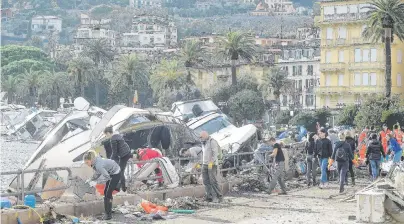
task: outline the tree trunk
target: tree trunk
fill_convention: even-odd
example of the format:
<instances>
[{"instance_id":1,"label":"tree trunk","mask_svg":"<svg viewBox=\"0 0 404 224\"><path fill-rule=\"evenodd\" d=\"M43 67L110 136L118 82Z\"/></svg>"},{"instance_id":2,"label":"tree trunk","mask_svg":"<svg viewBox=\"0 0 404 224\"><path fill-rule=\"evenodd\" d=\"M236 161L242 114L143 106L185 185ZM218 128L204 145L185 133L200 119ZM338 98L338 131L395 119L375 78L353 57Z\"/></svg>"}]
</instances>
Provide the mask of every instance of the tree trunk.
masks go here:
<instances>
[{"instance_id":1,"label":"tree trunk","mask_svg":"<svg viewBox=\"0 0 404 224\"><path fill-rule=\"evenodd\" d=\"M80 96L84 98L85 98L85 88L83 83L81 83L80 86Z\"/></svg>"},{"instance_id":2,"label":"tree trunk","mask_svg":"<svg viewBox=\"0 0 404 224\"><path fill-rule=\"evenodd\" d=\"M194 84L193 83L192 79L192 75L190 70L187 66L186 70L187 68L187 71L188 75L187 73L186 88L187 94L191 92L190 89L190 85Z\"/></svg>"},{"instance_id":3,"label":"tree trunk","mask_svg":"<svg viewBox=\"0 0 404 224\"><path fill-rule=\"evenodd\" d=\"M391 74L391 29L384 29L386 30L385 35L386 39L385 40L385 57L386 64L385 73L385 94L386 98L390 98L391 96L391 89L392 85Z\"/></svg>"},{"instance_id":4,"label":"tree trunk","mask_svg":"<svg viewBox=\"0 0 404 224\"><path fill-rule=\"evenodd\" d=\"M231 70L232 84L233 86L237 84L236 67L236 60L232 60L231 63Z\"/></svg>"}]
</instances>

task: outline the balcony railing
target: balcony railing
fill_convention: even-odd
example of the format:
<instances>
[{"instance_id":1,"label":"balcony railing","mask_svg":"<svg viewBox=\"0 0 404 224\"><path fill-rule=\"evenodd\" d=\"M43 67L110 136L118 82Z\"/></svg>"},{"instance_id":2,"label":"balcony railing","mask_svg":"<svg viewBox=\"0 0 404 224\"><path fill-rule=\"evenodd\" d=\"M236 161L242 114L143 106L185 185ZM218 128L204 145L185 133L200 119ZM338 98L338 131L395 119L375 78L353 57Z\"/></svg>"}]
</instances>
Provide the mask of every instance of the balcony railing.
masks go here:
<instances>
[{"instance_id":1,"label":"balcony railing","mask_svg":"<svg viewBox=\"0 0 404 224\"><path fill-rule=\"evenodd\" d=\"M344 70L345 68L345 64L343 63L321 63L320 66L320 71L324 71L322 72L329 71L337 71Z\"/></svg>"},{"instance_id":2,"label":"balcony railing","mask_svg":"<svg viewBox=\"0 0 404 224\"><path fill-rule=\"evenodd\" d=\"M343 86L323 86L321 87L317 87L315 90L316 94L337 94L347 92L348 88L349 87Z\"/></svg>"},{"instance_id":3,"label":"balcony railing","mask_svg":"<svg viewBox=\"0 0 404 224\"><path fill-rule=\"evenodd\" d=\"M343 14L340 14L324 15L323 20L323 22L327 22L331 23L353 21L358 21L363 20L367 18L367 13L347 13Z\"/></svg>"},{"instance_id":4,"label":"balcony railing","mask_svg":"<svg viewBox=\"0 0 404 224\"><path fill-rule=\"evenodd\" d=\"M362 37L360 38L352 38L351 40L351 44L357 45L360 44L368 44L372 42L370 40L366 40L366 39Z\"/></svg>"},{"instance_id":5,"label":"balcony railing","mask_svg":"<svg viewBox=\"0 0 404 224\"><path fill-rule=\"evenodd\" d=\"M360 94L376 94L383 93L385 91L385 87L380 85L373 86L369 85L370 86L351 86L348 91L349 93Z\"/></svg>"},{"instance_id":6,"label":"balcony railing","mask_svg":"<svg viewBox=\"0 0 404 224\"><path fill-rule=\"evenodd\" d=\"M363 62L359 63L350 63L348 69L351 70L366 70L371 69L380 70L384 70L385 68L385 62Z\"/></svg>"}]
</instances>

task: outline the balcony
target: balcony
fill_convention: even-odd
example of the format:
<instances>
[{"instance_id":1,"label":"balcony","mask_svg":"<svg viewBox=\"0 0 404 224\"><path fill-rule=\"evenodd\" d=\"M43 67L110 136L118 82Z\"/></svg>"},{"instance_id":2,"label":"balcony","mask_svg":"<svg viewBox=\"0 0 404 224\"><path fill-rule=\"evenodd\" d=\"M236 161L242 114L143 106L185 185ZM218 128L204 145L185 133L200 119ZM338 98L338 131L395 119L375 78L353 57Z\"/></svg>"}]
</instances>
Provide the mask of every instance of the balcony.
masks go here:
<instances>
[{"instance_id":1,"label":"balcony","mask_svg":"<svg viewBox=\"0 0 404 224\"><path fill-rule=\"evenodd\" d=\"M315 93L318 94L341 94L347 92L348 88L349 87L343 86L321 86L323 87L318 87L315 89Z\"/></svg>"},{"instance_id":2,"label":"balcony","mask_svg":"<svg viewBox=\"0 0 404 224\"><path fill-rule=\"evenodd\" d=\"M334 71L338 71L345 70L345 64L343 63L321 63L320 66L320 71L325 72Z\"/></svg>"},{"instance_id":3,"label":"balcony","mask_svg":"<svg viewBox=\"0 0 404 224\"><path fill-rule=\"evenodd\" d=\"M349 93L356 94L365 95L376 94L380 94L384 93L385 89L385 87L380 85L375 85L377 86L351 86L348 91Z\"/></svg>"},{"instance_id":4,"label":"balcony","mask_svg":"<svg viewBox=\"0 0 404 224\"><path fill-rule=\"evenodd\" d=\"M356 22L361 22L361 21L366 19L367 17L367 13L346 13L344 14L339 14L325 15L324 14L322 23L337 23Z\"/></svg>"},{"instance_id":5,"label":"balcony","mask_svg":"<svg viewBox=\"0 0 404 224\"><path fill-rule=\"evenodd\" d=\"M352 38L351 40L351 44L355 45L368 44L373 43L369 40L364 39L366 38L360 37L362 38Z\"/></svg>"},{"instance_id":6,"label":"balcony","mask_svg":"<svg viewBox=\"0 0 404 224\"><path fill-rule=\"evenodd\" d=\"M350 63L348 68L350 71L361 70L384 70L385 68L385 62L363 62L359 63Z\"/></svg>"}]
</instances>

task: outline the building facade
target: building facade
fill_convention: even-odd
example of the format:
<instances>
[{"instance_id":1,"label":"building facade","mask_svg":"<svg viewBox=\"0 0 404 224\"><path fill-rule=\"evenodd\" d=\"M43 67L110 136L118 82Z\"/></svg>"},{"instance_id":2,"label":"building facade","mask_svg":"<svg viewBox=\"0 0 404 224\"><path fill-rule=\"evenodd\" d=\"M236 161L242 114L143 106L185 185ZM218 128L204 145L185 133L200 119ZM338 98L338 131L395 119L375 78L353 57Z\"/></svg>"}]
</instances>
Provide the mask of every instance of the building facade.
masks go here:
<instances>
[{"instance_id":1,"label":"building facade","mask_svg":"<svg viewBox=\"0 0 404 224\"><path fill-rule=\"evenodd\" d=\"M130 7L135 8L139 8L137 9L144 8L149 8L154 7L161 8L163 5L163 0L129 0L129 3Z\"/></svg>"},{"instance_id":2,"label":"building facade","mask_svg":"<svg viewBox=\"0 0 404 224\"><path fill-rule=\"evenodd\" d=\"M55 32L60 33L62 30L62 19L56 16L35 16L37 17L33 17L31 23L31 29L33 33L40 33Z\"/></svg>"},{"instance_id":3,"label":"building facade","mask_svg":"<svg viewBox=\"0 0 404 224\"><path fill-rule=\"evenodd\" d=\"M97 20L91 19L88 15L84 14L80 14L80 25L77 30L75 36L76 44L80 45L84 44L88 41L90 40L105 39L110 46L115 46L116 42L117 34L117 32L110 29L110 25L108 24L112 21L109 19L105 19Z\"/></svg>"},{"instance_id":4,"label":"building facade","mask_svg":"<svg viewBox=\"0 0 404 224\"><path fill-rule=\"evenodd\" d=\"M177 29L174 23L164 18L156 16L148 16L135 16L133 19L132 31L129 33L123 33L122 38L121 47L131 47L168 48L177 46Z\"/></svg>"},{"instance_id":5,"label":"building facade","mask_svg":"<svg viewBox=\"0 0 404 224\"><path fill-rule=\"evenodd\" d=\"M316 19L321 30L321 53L320 76L320 85L317 89L317 104L322 107L336 108L339 104L360 104L362 99L366 96L377 94L384 94L385 90L385 51L383 42L373 43L363 38L362 33L366 25L366 20L368 12L367 1L327 1L321 2L321 13L320 17ZM399 94L404 95L404 90L402 78L404 71L403 56L404 48L404 44L396 38L392 44L392 94Z\"/></svg>"},{"instance_id":6,"label":"building facade","mask_svg":"<svg viewBox=\"0 0 404 224\"><path fill-rule=\"evenodd\" d=\"M303 109L307 110L316 109L316 98L315 89L318 85L320 72L320 51L318 47L311 47L298 46L282 49L282 54L276 65L286 72L289 80L291 80L292 86L288 87L286 91L280 96L280 105L282 110L288 110Z\"/></svg>"}]
</instances>

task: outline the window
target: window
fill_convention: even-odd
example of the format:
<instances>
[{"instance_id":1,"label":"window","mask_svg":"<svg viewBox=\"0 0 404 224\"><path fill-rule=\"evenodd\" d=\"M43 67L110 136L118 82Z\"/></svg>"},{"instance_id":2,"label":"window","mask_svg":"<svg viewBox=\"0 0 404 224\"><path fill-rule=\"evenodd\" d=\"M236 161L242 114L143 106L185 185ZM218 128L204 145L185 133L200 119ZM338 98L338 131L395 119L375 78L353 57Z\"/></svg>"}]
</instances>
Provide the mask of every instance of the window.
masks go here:
<instances>
[{"instance_id":1,"label":"window","mask_svg":"<svg viewBox=\"0 0 404 224\"><path fill-rule=\"evenodd\" d=\"M344 75L343 74L339 74L338 79L338 85L340 86L344 86Z\"/></svg>"},{"instance_id":2,"label":"window","mask_svg":"<svg viewBox=\"0 0 404 224\"><path fill-rule=\"evenodd\" d=\"M362 84L367 86L368 84L369 86L369 74L367 73L363 73L362 77L363 81L362 79Z\"/></svg>"},{"instance_id":3,"label":"window","mask_svg":"<svg viewBox=\"0 0 404 224\"><path fill-rule=\"evenodd\" d=\"M326 81L325 86L331 86L331 75L326 75Z\"/></svg>"},{"instance_id":4,"label":"window","mask_svg":"<svg viewBox=\"0 0 404 224\"><path fill-rule=\"evenodd\" d=\"M370 53L369 49L364 49L363 52L363 56L362 61L365 62L369 62L370 58L368 57L370 57Z\"/></svg>"},{"instance_id":5,"label":"window","mask_svg":"<svg viewBox=\"0 0 404 224\"><path fill-rule=\"evenodd\" d=\"M299 64L298 69L297 75L300 76L302 75L302 65L300 65Z\"/></svg>"},{"instance_id":6,"label":"window","mask_svg":"<svg viewBox=\"0 0 404 224\"><path fill-rule=\"evenodd\" d=\"M325 103L325 104L328 108L330 105L330 96L326 96Z\"/></svg>"},{"instance_id":7,"label":"window","mask_svg":"<svg viewBox=\"0 0 404 224\"><path fill-rule=\"evenodd\" d=\"M338 38L342 39L346 39L347 33L346 27L339 27L338 32Z\"/></svg>"},{"instance_id":8,"label":"window","mask_svg":"<svg viewBox=\"0 0 404 224\"><path fill-rule=\"evenodd\" d=\"M370 56L371 62L376 62L377 60L377 49L372 48L370 52Z\"/></svg>"},{"instance_id":9,"label":"window","mask_svg":"<svg viewBox=\"0 0 404 224\"><path fill-rule=\"evenodd\" d=\"M327 63L331 63L331 58L332 54L331 56L331 51L327 51L326 53L325 62Z\"/></svg>"},{"instance_id":10,"label":"window","mask_svg":"<svg viewBox=\"0 0 404 224\"><path fill-rule=\"evenodd\" d=\"M348 12L348 8L347 5L342 5L344 6L336 6L336 13L339 14L346 14Z\"/></svg>"},{"instance_id":11,"label":"window","mask_svg":"<svg viewBox=\"0 0 404 224\"><path fill-rule=\"evenodd\" d=\"M402 63L402 52L399 48L397 51L397 63Z\"/></svg>"},{"instance_id":12,"label":"window","mask_svg":"<svg viewBox=\"0 0 404 224\"><path fill-rule=\"evenodd\" d=\"M328 40L332 40L333 38L333 28L329 27L328 26L326 33L327 31L326 35L326 39Z\"/></svg>"},{"instance_id":13,"label":"window","mask_svg":"<svg viewBox=\"0 0 404 224\"><path fill-rule=\"evenodd\" d=\"M231 126L231 124L228 120L223 117L220 116L210 120L198 127L194 129L195 132L199 134L203 131L207 131L210 134L212 134L217 132L226 127Z\"/></svg>"},{"instance_id":14,"label":"window","mask_svg":"<svg viewBox=\"0 0 404 224\"><path fill-rule=\"evenodd\" d=\"M298 67L294 66L291 68L293 69L292 74L292 76L296 76L297 72L297 68Z\"/></svg>"},{"instance_id":15,"label":"window","mask_svg":"<svg viewBox=\"0 0 404 224\"><path fill-rule=\"evenodd\" d=\"M306 100L305 98L306 104L306 106L313 106L314 104L314 96L312 95L306 95Z\"/></svg>"},{"instance_id":16,"label":"window","mask_svg":"<svg viewBox=\"0 0 404 224\"><path fill-rule=\"evenodd\" d=\"M349 13L356 13L354 14L358 13L358 5L349 5L348 10L349 8Z\"/></svg>"},{"instance_id":17,"label":"window","mask_svg":"<svg viewBox=\"0 0 404 224\"><path fill-rule=\"evenodd\" d=\"M397 73L397 86L400 87L402 86L402 80L400 72L398 75Z\"/></svg>"},{"instance_id":18,"label":"window","mask_svg":"<svg viewBox=\"0 0 404 224\"><path fill-rule=\"evenodd\" d=\"M335 13L334 6L325 6L324 9L324 15L333 15Z\"/></svg>"},{"instance_id":19,"label":"window","mask_svg":"<svg viewBox=\"0 0 404 224\"><path fill-rule=\"evenodd\" d=\"M361 74L359 73L355 73L354 76L354 85L356 86L360 86L361 84Z\"/></svg>"},{"instance_id":20,"label":"window","mask_svg":"<svg viewBox=\"0 0 404 224\"><path fill-rule=\"evenodd\" d=\"M344 51L339 51L339 60L337 61L341 62L344 62Z\"/></svg>"},{"instance_id":21,"label":"window","mask_svg":"<svg viewBox=\"0 0 404 224\"><path fill-rule=\"evenodd\" d=\"M284 58L285 60L289 59L289 52L290 51L286 50L284 52Z\"/></svg>"},{"instance_id":22,"label":"window","mask_svg":"<svg viewBox=\"0 0 404 224\"><path fill-rule=\"evenodd\" d=\"M313 74L313 65L308 65L307 70L307 74L308 76L312 76Z\"/></svg>"},{"instance_id":23,"label":"window","mask_svg":"<svg viewBox=\"0 0 404 224\"><path fill-rule=\"evenodd\" d=\"M376 86L376 73L370 73L370 85L372 86Z\"/></svg>"},{"instance_id":24,"label":"window","mask_svg":"<svg viewBox=\"0 0 404 224\"><path fill-rule=\"evenodd\" d=\"M362 58L361 49L355 49L355 62L361 62L362 60Z\"/></svg>"},{"instance_id":25,"label":"window","mask_svg":"<svg viewBox=\"0 0 404 224\"><path fill-rule=\"evenodd\" d=\"M296 59L301 59L302 55L302 50L297 50L296 53Z\"/></svg>"}]
</instances>

